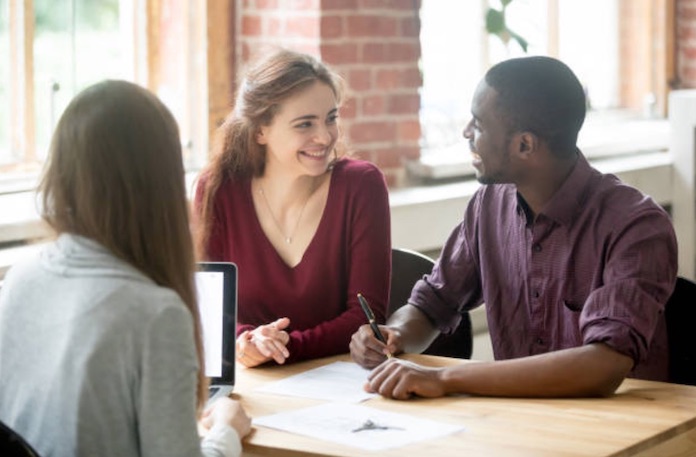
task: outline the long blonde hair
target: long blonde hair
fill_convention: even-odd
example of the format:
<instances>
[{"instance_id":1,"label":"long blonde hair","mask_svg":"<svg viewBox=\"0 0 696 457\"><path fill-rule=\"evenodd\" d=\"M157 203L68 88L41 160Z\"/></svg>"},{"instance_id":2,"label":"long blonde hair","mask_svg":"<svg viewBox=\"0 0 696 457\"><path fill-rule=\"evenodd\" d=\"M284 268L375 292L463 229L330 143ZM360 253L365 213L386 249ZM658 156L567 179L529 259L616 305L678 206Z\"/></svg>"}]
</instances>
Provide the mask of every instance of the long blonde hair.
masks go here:
<instances>
[{"instance_id":1,"label":"long blonde hair","mask_svg":"<svg viewBox=\"0 0 696 457\"><path fill-rule=\"evenodd\" d=\"M322 62L311 55L283 49L279 49L263 58L250 67L237 91L235 106L227 116L223 124L217 129L212 150L210 163L202 173L200 197L196 210L197 222L196 246L199 256L206 257L206 246L213 224L213 203L215 194L225 179L243 179L262 175L265 168L266 157L265 148L257 143L255 138L262 126L270 125L281 106L282 102L316 82L322 82L332 89L339 107L343 99L345 88L343 79ZM338 141L334 152L336 159L346 155L345 143Z\"/></svg>"},{"instance_id":2,"label":"long blonde hair","mask_svg":"<svg viewBox=\"0 0 696 457\"><path fill-rule=\"evenodd\" d=\"M95 240L116 256L132 265L159 285L176 291L191 313L194 323L194 336L199 362L197 398L199 410L207 397L207 381L204 375L204 358L194 280L195 259L190 229L180 138L176 121L163 103L146 89L129 82L109 80L94 85L84 90L72 100L59 121L52 139L49 157L39 189L43 203L42 216L58 233L69 232Z\"/></svg>"}]
</instances>

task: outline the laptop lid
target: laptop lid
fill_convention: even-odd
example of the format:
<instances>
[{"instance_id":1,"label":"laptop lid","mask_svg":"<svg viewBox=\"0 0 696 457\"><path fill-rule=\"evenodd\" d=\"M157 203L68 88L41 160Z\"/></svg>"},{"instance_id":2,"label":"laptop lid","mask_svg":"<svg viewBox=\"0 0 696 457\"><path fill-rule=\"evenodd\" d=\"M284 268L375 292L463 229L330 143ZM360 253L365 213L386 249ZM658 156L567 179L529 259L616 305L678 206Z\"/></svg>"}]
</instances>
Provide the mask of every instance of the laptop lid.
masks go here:
<instances>
[{"instance_id":1,"label":"laptop lid","mask_svg":"<svg viewBox=\"0 0 696 457\"><path fill-rule=\"evenodd\" d=\"M232 390L235 380L235 357L237 297L237 268L235 264L227 262L199 262L195 276L198 298L199 311L203 337L205 368L205 375L210 378L211 396L209 401L220 396L229 394Z\"/></svg>"}]
</instances>

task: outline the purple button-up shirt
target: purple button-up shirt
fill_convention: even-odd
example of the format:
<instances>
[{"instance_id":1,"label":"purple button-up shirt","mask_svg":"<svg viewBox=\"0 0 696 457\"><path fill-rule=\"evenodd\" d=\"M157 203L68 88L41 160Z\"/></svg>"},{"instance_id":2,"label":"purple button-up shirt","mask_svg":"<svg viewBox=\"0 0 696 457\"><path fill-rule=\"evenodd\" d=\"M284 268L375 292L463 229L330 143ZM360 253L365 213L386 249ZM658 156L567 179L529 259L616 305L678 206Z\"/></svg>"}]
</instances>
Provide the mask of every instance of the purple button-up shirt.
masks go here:
<instances>
[{"instance_id":1,"label":"purple button-up shirt","mask_svg":"<svg viewBox=\"0 0 696 457\"><path fill-rule=\"evenodd\" d=\"M611 175L604 175L592 168L581 154L574 169L558 191L534 220L529 220L526 204L513 185L487 185L480 188L469 203L463 220L450 236L432 273L416 284L409 301L426 313L444 333L454 330L460 318L459 310L470 310L485 302L494 355L497 360L521 357L601 342L634 359L633 378L667 380L668 358L664 306L675 284L677 271L677 248L675 235L668 214L651 199Z\"/></svg>"}]
</instances>

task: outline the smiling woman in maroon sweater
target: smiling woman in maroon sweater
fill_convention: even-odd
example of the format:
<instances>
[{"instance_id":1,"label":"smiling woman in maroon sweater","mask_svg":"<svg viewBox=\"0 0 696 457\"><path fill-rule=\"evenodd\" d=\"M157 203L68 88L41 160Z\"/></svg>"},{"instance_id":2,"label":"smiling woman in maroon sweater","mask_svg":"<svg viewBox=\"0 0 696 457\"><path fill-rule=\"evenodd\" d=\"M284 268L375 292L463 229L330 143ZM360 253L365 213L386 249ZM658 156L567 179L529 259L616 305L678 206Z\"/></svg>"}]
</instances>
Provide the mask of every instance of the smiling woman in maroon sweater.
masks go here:
<instances>
[{"instance_id":1,"label":"smiling woman in maroon sweater","mask_svg":"<svg viewBox=\"0 0 696 457\"><path fill-rule=\"evenodd\" d=\"M202 229L199 234L199 249L208 260L235 262L239 268L237 345L237 360L249 367L272 361L286 363L348 352L350 337L367 320L356 298L359 292L369 300L378 319L383 321L388 301L390 274L390 219L387 187L382 173L371 163L342 157L338 149L338 111L342 93L341 80L322 63L307 55L281 50L253 67L240 87L235 108L220 129L221 136L211 164L203 174L196 193L195 206Z\"/></svg>"}]
</instances>

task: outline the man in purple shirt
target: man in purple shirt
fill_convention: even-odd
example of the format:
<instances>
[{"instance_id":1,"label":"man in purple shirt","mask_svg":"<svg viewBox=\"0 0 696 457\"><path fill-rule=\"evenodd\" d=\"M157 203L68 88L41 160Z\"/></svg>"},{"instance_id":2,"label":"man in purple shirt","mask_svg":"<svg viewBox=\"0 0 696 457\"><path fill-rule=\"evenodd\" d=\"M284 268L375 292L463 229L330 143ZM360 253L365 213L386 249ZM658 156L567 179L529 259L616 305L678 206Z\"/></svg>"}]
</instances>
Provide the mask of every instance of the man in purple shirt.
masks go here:
<instances>
[{"instance_id":1,"label":"man in purple shirt","mask_svg":"<svg viewBox=\"0 0 696 457\"><path fill-rule=\"evenodd\" d=\"M473 118L463 132L469 142L481 186L468 205L463 221L451 234L434 269L415 285L408 304L398 309L381 328L387 343L378 342L367 325L354 334L351 343L352 358L365 367L375 367L365 388L391 398L434 397L455 393L500 396L558 397L611 395L627 376L666 381L668 358L664 307L677 279L677 246L669 215L651 199L610 175L604 175L590 166L575 144L585 116L585 97L581 84L569 68L559 61L543 56L507 60L491 68L477 88L472 105ZM485 303L496 362L468 363L446 368L429 368L394 358L384 361L387 353L422 352L440 332L448 333L455 329L462 313Z\"/></svg>"}]
</instances>

